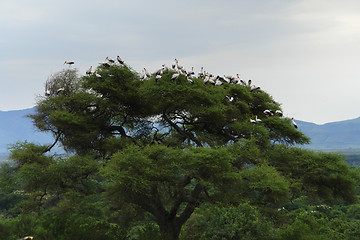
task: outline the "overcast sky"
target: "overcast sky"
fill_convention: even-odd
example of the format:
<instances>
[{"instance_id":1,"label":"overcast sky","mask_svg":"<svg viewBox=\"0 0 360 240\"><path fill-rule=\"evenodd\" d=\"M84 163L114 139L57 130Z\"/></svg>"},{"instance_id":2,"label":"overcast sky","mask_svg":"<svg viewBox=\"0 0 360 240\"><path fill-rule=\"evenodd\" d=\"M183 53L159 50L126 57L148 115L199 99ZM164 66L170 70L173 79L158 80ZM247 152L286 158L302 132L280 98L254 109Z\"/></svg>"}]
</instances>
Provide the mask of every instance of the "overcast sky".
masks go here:
<instances>
[{"instance_id":1,"label":"overcast sky","mask_svg":"<svg viewBox=\"0 0 360 240\"><path fill-rule=\"evenodd\" d=\"M178 58L181 65L187 68L194 66L197 73L202 65L208 71L214 74L240 74L244 80L250 79L271 95L277 102L281 103L285 115L296 119L313 122L318 124L360 117L360 93L360 0L210 0L182 1L160 0L104 0L100 1L84 0L63 0L59 1L47 0L0 0L0 110L5 111L29 108L35 106L35 96L44 93L44 84L50 75L64 69L64 60L75 61L75 66L82 74L90 66L96 66L108 56L115 58L118 54L135 70L140 71L144 66L154 71L164 64L170 66L174 58Z\"/></svg>"}]
</instances>

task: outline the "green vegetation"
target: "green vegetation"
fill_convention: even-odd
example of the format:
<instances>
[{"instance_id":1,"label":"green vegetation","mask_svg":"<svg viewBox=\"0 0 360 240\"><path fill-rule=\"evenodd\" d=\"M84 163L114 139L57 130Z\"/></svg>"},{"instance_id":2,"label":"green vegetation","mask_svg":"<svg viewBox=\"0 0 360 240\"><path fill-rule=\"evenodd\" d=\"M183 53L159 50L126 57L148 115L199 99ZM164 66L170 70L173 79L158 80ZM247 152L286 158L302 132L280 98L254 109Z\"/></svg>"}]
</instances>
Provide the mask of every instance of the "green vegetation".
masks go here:
<instances>
[{"instance_id":1,"label":"green vegetation","mask_svg":"<svg viewBox=\"0 0 360 240\"><path fill-rule=\"evenodd\" d=\"M253 90L247 85L225 83L219 86L203 82L203 78L192 78L193 84L183 75L172 81L173 70L164 69L160 80L153 74L148 80L141 80L139 74L125 65L98 66L97 72L101 77L94 74L79 77L76 70L66 69L50 77L46 84L50 96L40 97L36 113L30 116L38 130L53 133L54 144L44 146L26 142L15 144L11 150L11 163L2 165L0 173L0 239L14 239L30 235L37 239L207 239L355 239L359 237L360 219L360 206L358 202L360 172L346 163L341 155L315 152L294 147L295 144L307 144L309 139L291 125L291 119L278 116L265 116L264 109L280 110L280 105L268 94L262 90ZM62 144L68 155L53 155L51 150L55 144ZM256 116L263 121L255 123L249 122Z\"/></svg>"}]
</instances>

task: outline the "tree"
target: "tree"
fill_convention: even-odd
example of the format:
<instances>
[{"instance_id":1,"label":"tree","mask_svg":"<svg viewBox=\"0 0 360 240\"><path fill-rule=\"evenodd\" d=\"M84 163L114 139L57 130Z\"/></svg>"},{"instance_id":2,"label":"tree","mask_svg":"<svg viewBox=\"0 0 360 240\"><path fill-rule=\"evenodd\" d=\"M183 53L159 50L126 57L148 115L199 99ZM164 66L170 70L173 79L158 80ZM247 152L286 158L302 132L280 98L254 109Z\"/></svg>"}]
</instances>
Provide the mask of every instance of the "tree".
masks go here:
<instances>
[{"instance_id":1,"label":"tree","mask_svg":"<svg viewBox=\"0 0 360 240\"><path fill-rule=\"evenodd\" d=\"M79 77L75 70L64 70L51 77L46 84L53 94L39 98L36 114L30 116L39 130L52 132L54 136L54 143L38 149L37 162L47 170L40 174L44 179L58 172L63 173L53 182L51 189L62 196L63 202L67 195L62 192L64 184L69 183L69 188L89 194L88 183L102 173L101 188L106 192L114 210L129 205L151 214L159 226L163 239L178 239L182 227L196 209L202 204L219 202L237 205L243 201L249 201L255 205L273 208L289 200L290 196L299 192L295 186L302 186L303 190L310 185L314 192L323 185L325 181L317 181L314 185L305 178L295 178L286 170L293 167L291 160L287 162L280 161L283 157L276 154L277 146L286 146L309 143L309 139L291 125L291 119L274 114L281 107L265 91L253 88L249 85L229 83L225 81L221 84L204 83L204 77L190 77L183 72L173 81L174 70L163 69L160 79L155 73L146 80L142 80L137 72L124 65L111 64L98 66L96 74ZM45 155L59 141L66 150L76 154L61 164ZM27 165L21 166L22 162L29 163L14 151L13 158L19 162L24 177L31 180L33 169ZM330 187L327 191L328 196L337 196L352 195L351 191L342 192ZM74 173L66 167L68 162L80 170ZM350 176L339 180L343 183L354 184ZM81 171L84 166L89 167L93 171ZM293 156L290 152L283 150L286 157ZM304 166L300 165L300 172L305 172ZM262 119L254 123L249 120ZM50 189L46 183L43 189ZM72 180L66 183L67 176ZM333 165L337 167L338 160ZM350 196L347 200L353 200Z\"/></svg>"}]
</instances>

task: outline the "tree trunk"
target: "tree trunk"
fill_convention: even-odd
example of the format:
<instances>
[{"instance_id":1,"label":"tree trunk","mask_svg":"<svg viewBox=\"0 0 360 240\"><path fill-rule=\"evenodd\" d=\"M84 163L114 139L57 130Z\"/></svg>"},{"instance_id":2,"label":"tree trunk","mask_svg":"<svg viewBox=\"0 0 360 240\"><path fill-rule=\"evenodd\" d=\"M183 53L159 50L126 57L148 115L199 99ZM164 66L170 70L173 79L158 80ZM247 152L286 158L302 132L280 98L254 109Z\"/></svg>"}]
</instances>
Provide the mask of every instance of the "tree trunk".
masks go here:
<instances>
[{"instance_id":1,"label":"tree trunk","mask_svg":"<svg viewBox=\"0 0 360 240\"><path fill-rule=\"evenodd\" d=\"M163 240L179 240L179 236L182 225L176 223L175 219L171 219L173 220L165 220L160 223L159 224L160 230L162 237Z\"/></svg>"}]
</instances>

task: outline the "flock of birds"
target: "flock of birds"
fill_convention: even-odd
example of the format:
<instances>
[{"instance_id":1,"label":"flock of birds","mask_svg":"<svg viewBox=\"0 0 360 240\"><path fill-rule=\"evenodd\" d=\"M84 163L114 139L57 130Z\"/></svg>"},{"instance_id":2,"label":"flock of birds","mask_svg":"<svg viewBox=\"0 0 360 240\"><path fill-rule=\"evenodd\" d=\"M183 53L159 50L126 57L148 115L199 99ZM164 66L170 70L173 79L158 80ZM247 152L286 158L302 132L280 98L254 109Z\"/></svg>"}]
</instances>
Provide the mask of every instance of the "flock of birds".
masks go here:
<instances>
[{"instance_id":1,"label":"flock of birds","mask_svg":"<svg viewBox=\"0 0 360 240\"><path fill-rule=\"evenodd\" d=\"M241 79L239 74L236 74L236 77L229 75L222 75L224 76L210 74L210 73L205 71L202 66L200 70L196 75L194 71L194 67L191 68L191 70L186 70L183 66L179 64L179 60L175 58L173 64L172 62L171 69L175 72L170 79L176 81L180 75L185 76L188 82L193 83L193 78L202 78L205 85L209 83L215 86L219 86L225 84L241 84L245 86L249 86L251 92L255 91L261 88L252 84L252 80L245 81ZM145 80L149 78L153 75L155 75L155 79L158 84L162 76L163 72L170 69L164 63L160 68L153 73L151 73L144 67L140 75L140 80ZM115 60L107 56L104 62L99 63L106 68L109 67L117 61L120 65L128 67L124 61L119 55ZM277 116L282 117L283 113L279 110L274 111L268 109L263 112L265 116L269 117L273 116ZM86 71L86 75L90 75L94 74L97 78L101 79L102 77L96 70L92 72L92 65ZM248 120L253 124L263 122L256 114L254 119ZM235 101L234 97L225 96L230 103ZM291 118L292 125L296 128L298 127L294 119L295 118ZM72 66L74 63L74 61L66 61L63 63ZM51 93L50 90L46 89L45 95L50 97ZM56 92L56 94L60 94L65 88L59 88Z\"/></svg>"}]
</instances>

